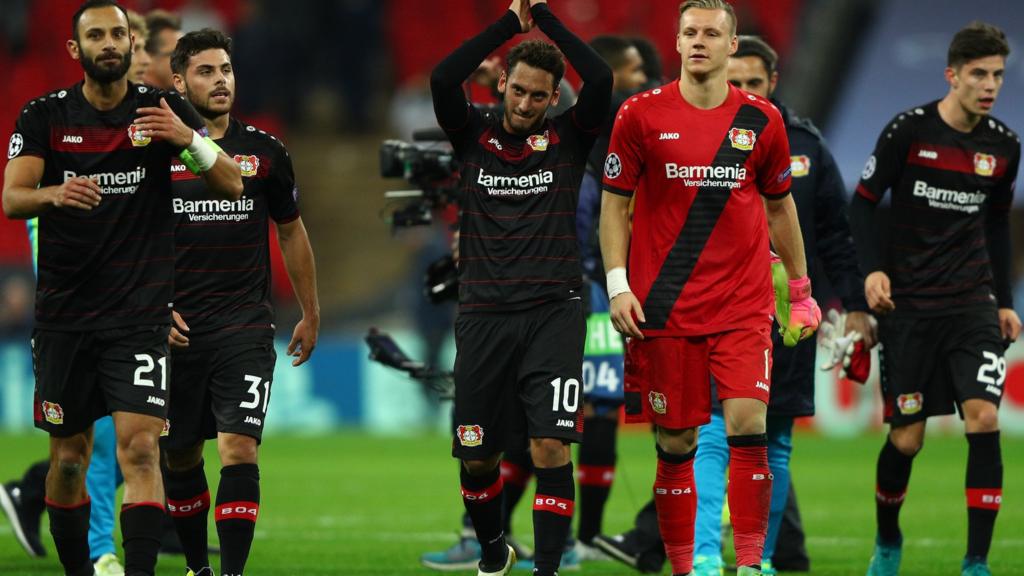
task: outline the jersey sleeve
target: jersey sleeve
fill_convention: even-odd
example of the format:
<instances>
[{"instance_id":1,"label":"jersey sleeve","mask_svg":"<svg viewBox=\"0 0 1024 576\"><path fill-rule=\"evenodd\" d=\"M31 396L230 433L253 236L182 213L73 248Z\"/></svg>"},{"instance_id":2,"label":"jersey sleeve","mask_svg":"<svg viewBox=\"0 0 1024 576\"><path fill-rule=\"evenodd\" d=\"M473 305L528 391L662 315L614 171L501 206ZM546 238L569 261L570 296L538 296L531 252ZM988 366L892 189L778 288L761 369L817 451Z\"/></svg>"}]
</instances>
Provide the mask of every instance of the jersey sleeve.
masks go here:
<instances>
[{"instance_id":1,"label":"jersey sleeve","mask_svg":"<svg viewBox=\"0 0 1024 576\"><path fill-rule=\"evenodd\" d=\"M271 217L274 221L280 224L291 222L300 216L297 199L298 195L298 188L296 184L292 163L289 155L283 145L277 145L278 151L273 162L270 176L272 185L268 188L268 210Z\"/></svg>"},{"instance_id":2,"label":"jersey sleeve","mask_svg":"<svg viewBox=\"0 0 1024 576\"><path fill-rule=\"evenodd\" d=\"M164 98L175 113L184 123L204 136L207 135L206 127L202 119L191 104L186 101L180 94L174 91L165 91L159 96ZM159 106L159 98L156 105Z\"/></svg>"},{"instance_id":3,"label":"jersey sleeve","mask_svg":"<svg viewBox=\"0 0 1024 576\"><path fill-rule=\"evenodd\" d=\"M908 117L898 116L889 122L879 136L874 151L867 161L861 174L861 178L856 188L857 194L874 203L880 201L886 191L895 185L903 172L912 136L912 127Z\"/></svg>"},{"instance_id":4,"label":"jersey sleeve","mask_svg":"<svg viewBox=\"0 0 1024 576\"><path fill-rule=\"evenodd\" d=\"M625 110L628 104L624 103L615 118L607 156L604 163L603 188L609 192L629 197L633 195L644 167L642 132L642 114L635 110Z\"/></svg>"},{"instance_id":5,"label":"jersey sleeve","mask_svg":"<svg viewBox=\"0 0 1024 576\"><path fill-rule=\"evenodd\" d=\"M8 154L8 160L23 156L35 156L45 159L49 151L49 125L46 109L43 104L36 102L25 107L16 122L15 130L9 141Z\"/></svg>"},{"instance_id":6,"label":"jersey sleeve","mask_svg":"<svg viewBox=\"0 0 1024 576\"><path fill-rule=\"evenodd\" d=\"M782 199L790 193L791 183L791 161L788 140L780 113L773 109L771 114L769 123L764 133L765 145L761 165L756 168L756 173L758 188L761 195L769 199Z\"/></svg>"}]
</instances>

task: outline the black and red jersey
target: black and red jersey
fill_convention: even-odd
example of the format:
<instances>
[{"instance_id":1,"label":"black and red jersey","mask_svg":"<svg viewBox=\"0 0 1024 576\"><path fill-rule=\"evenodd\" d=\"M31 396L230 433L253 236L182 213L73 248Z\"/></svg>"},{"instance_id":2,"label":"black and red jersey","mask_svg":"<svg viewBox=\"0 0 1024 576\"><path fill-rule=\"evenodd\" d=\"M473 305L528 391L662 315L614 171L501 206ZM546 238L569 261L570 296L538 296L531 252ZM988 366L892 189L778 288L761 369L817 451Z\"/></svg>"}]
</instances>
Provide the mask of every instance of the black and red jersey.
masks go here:
<instances>
[{"instance_id":1,"label":"black and red jersey","mask_svg":"<svg viewBox=\"0 0 1024 576\"><path fill-rule=\"evenodd\" d=\"M162 97L186 124L197 130L205 130L203 122L193 108L177 93L129 83L126 96L116 108L106 111L97 110L83 97L82 82L30 101L21 112L9 144L8 158L33 155L44 159L45 167L40 187L56 186L75 176L88 176L101 187L102 202L92 210L50 209L38 217L38 275L35 312L37 327L55 330L94 330L141 324L169 323L173 291L174 247L173 219L170 204L170 162L180 151L168 143L144 137L133 125L139 107L158 107Z\"/></svg>"},{"instance_id":2,"label":"black and red jersey","mask_svg":"<svg viewBox=\"0 0 1024 576\"><path fill-rule=\"evenodd\" d=\"M544 3L530 7L537 26L555 42L585 81L575 105L554 119L547 119L529 135L513 135L504 130L501 114L484 114L467 102L461 84L488 54L521 31L518 16L509 10L487 30L469 40L436 67L430 79L437 121L447 134L460 161L461 216L460 229L459 294L460 312L520 310L550 301L581 297L582 273L575 223L579 189L590 149L608 112L612 80L610 69L593 50L565 28Z\"/></svg>"},{"instance_id":3,"label":"black and red jersey","mask_svg":"<svg viewBox=\"0 0 1024 576\"><path fill-rule=\"evenodd\" d=\"M891 207L888 225L875 230L860 230L861 239L870 234L879 248L877 256L862 246L866 274L880 269L889 276L896 310L939 315L967 307L990 306L997 298L1004 308L1010 299L1008 282L994 283L988 238L991 220L1005 220L1011 205L1020 158L1020 138L995 118L984 118L970 133L958 132L940 118L937 101L896 115L884 128L864 169L856 191L861 198L875 204L891 189Z\"/></svg>"},{"instance_id":4,"label":"black and red jersey","mask_svg":"<svg viewBox=\"0 0 1024 576\"><path fill-rule=\"evenodd\" d=\"M604 171L604 190L621 195L636 195L629 255L629 284L643 307L646 321L639 326L647 336L677 336L704 335L762 324L775 312L770 273L768 227L762 198L783 199L791 190L791 160L785 127L779 111L771 102L730 86L726 100L714 109L698 109L686 101L676 81L626 99L616 118Z\"/></svg>"},{"instance_id":5,"label":"black and red jersey","mask_svg":"<svg viewBox=\"0 0 1024 576\"><path fill-rule=\"evenodd\" d=\"M179 160L172 163L173 197L171 204L176 223L175 232L176 247L174 307L189 327L190 347L221 344L223 338L238 340L272 338L274 330L271 289L268 218L280 224L293 221L299 217L296 186L291 160L283 144L272 135L232 118L224 136L215 142L240 165L243 184L243 195L235 201L212 198L202 178L191 173Z\"/></svg>"}]
</instances>

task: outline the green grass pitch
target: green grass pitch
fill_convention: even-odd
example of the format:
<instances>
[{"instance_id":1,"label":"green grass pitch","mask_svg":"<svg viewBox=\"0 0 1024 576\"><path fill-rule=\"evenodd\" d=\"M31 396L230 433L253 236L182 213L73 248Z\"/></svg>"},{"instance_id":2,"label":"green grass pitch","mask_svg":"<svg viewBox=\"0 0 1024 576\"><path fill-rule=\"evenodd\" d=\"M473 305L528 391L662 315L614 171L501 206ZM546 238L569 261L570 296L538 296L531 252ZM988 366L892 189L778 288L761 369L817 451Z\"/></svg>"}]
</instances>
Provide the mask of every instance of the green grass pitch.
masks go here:
<instances>
[{"instance_id":1,"label":"green grass pitch","mask_svg":"<svg viewBox=\"0 0 1024 576\"><path fill-rule=\"evenodd\" d=\"M449 456L449 440L440 436L378 437L355 432L323 437L268 437L261 454L263 499L248 575L404 575L432 573L418 564L419 553L448 546L455 536L461 511L455 462ZM825 438L811 434L796 435L793 469L809 541L813 575L863 575L871 550L874 532L874 466L882 435L845 439ZM963 487L966 441L961 437L928 437L923 454L918 457L902 516L905 539L903 575L931 574L956 575L965 546L966 526ZM999 516L990 564L996 575L1024 574L1024 439L1004 439L1005 501ZM648 498L655 464L651 436L632 430L619 438L620 465L603 526L611 534L629 528L635 510ZM46 559L28 559L16 542L7 522L0 518L0 575L61 575L48 532L45 541L50 553ZM36 434L0 437L0 480L18 476L28 463L46 454L46 437ZM630 569L616 563L587 563L581 574L631 574ZM179 576L184 573L181 557L161 556L157 574ZM523 536L531 534L529 509L522 504L515 518L514 531ZM211 489L216 486L216 453L207 453Z\"/></svg>"}]
</instances>

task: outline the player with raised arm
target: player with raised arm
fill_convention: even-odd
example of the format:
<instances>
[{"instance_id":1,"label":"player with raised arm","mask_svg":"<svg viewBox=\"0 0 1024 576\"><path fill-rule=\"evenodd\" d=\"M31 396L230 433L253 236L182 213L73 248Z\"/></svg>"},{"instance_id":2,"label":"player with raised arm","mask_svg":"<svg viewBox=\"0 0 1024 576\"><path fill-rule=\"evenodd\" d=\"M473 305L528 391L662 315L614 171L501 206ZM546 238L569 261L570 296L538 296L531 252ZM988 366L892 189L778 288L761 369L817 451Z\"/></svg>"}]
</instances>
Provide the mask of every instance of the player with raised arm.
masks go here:
<instances>
[{"instance_id":1,"label":"player with raised arm","mask_svg":"<svg viewBox=\"0 0 1024 576\"><path fill-rule=\"evenodd\" d=\"M781 256L789 279L789 322L783 327L790 341L808 337L816 328L821 315L811 295L797 213L790 191L790 157L784 122L777 108L764 98L745 93L727 83L727 62L737 45L735 14L723 0L690 0L680 5L677 49L683 58L680 80L627 99L617 116L606 161L600 235L614 325L630 339L626 360L626 412L642 415L656 424L658 463L654 492L659 525L674 575L692 571L696 499L692 465L697 443L697 427L710 421L710 377L714 377L722 404L731 461L728 492L740 575L759 573L768 516L772 481L767 461L766 414L771 378L771 324L774 307L768 238ZM631 233L628 209L634 193L635 203Z\"/></svg>"},{"instance_id":2,"label":"player with raised arm","mask_svg":"<svg viewBox=\"0 0 1024 576\"><path fill-rule=\"evenodd\" d=\"M118 447L118 459L126 481L121 518L126 574L153 574L159 543L163 499L158 443L167 410L167 343L173 294L173 221L170 203L170 160L187 149L214 195L234 200L242 193L239 166L215 149L197 130L205 130L201 119L179 95L129 83L127 77L133 45L125 9L110 0L89 0L74 13L68 53L84 67L84 81L29 102L20 116L10 141L3 190L3 210L9 218L39 217L36 325L32 340L36 384L34 410L36 426L50 433L51 464L46 489L50 529L66 574L92 575L88 544L89 500L84 481L92 442L92 421L112 412Z\"/></svg>"},{"instance_id":3,"label":"player with raised arm","mask_svg":"<svg viewBox=\"0 0 1024 576\"><path fill-rule=\"evenodd\" d=\"M436 115L463 166L460 184L464 199L460 229L459 316L456 322L455 405L453 455L462 461L460 472L463 498L483 550L478 575L508 574L516 558L503 539L501 510L502 484L499 468L500 453L529 445L538 482L534 501L535 575L555 575L571 524L575 494L569 444L580 440L583 415L580 404L585 323L581 298L582 276L575 227L576 202L587 156L609 107L612 73L597 54L562 25L543 0L514 0L503 17L445 58L432 72L431 87ZM584 81L576 105L554 119L545 119L545 111L559 100L558 84L566 66L558 49L543 41L526 41L511 49L498 88L505 94L502 113L486 116L468 103L461 85L487 56L501 45L535 24L559 47Z\"/></svg>"},{"instance_id":4,"label":"player with raised arm","mask_svg":"<svg viewBox=\"0 0 1024 576\"><path fill-rule=\"evenodd\" d=\"M868 575L887 576L898 574L903 540L897 519L907 491L913 458L922 448L927 417L958 412L964 421L968 448L965 485L968 525L967 551L961 568L964 576L990 575L987 558L1002 497L1002 467L998 411L1006 375L1005 347L1019 336L1021 323L1012 306L1009 213L1020 161L1020 137L990 115L1003 82L1009 47L1005 34L996 26L975 22L956 33L949 47L945 77L950 89L942 99L902 112L886 124L865 167L851 205L851 222L865 279L865 296L879 319L881 382L885 420L891 427L877 462L876 495L877 537ZM888 189L892 193L890 214L886 225L879 223L874 209Z\"/></svg>"},{"instance_id":5,"label":"player with raised arm","mask_svg":"<svg viewBox=\"0 0 1024 576\"><path fill-rule=\"evenodd\" d=\"M178 41L171 59L175 86L202 116L212 139L241 166L245 191L235 203L211 199L205 183L186 167L189 162L172 164L173 211L176 218L175 302L169 430L162 443L167 459L166 487L168 506L182 542L189 574L213 576L208 557L207 519L211 501L202 456L205 439L216 438L221 464L220 481L213 510L221 548L220 574L242 574L249 554L260 505L260 482L257 455L268 407L275 362L273 308L271 302L268 217L276 222L279 246L304 316L295 328L288 349L295 367L307 361L315 346L320 325L313 254L297 205L297 190L291 160L283 144L273 136L229 115L236 94L231 55L231 39L219 31L207 29L188 33Z\"/></svg>"}]
</instances>

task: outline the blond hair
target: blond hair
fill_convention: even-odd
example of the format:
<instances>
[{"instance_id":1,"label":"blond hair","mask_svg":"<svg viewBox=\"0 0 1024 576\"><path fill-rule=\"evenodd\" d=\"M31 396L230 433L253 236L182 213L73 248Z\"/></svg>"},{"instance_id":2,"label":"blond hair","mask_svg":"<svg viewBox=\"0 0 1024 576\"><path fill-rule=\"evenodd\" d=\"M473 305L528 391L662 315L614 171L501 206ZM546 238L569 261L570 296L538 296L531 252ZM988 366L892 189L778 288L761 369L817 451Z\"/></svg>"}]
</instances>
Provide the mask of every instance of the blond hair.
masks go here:
<instances>
[{"instance_id":1,"label":"blond hair","mask_svg":"<svg viewBox=\"0 0 1024 576\"><path fill-rule=\"evenodd\" d=\"M731 35L736 35L737 27L737 19L733 7L729 3L724 0L686 0L679 5L679 13L680 19L687 10L696 8L697 9L722 10L728 15L731 25Z\"/></svg>"}]
</instances>

